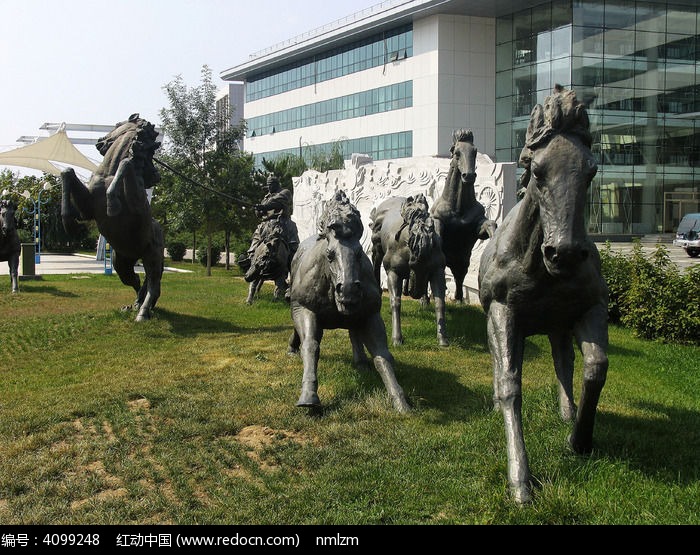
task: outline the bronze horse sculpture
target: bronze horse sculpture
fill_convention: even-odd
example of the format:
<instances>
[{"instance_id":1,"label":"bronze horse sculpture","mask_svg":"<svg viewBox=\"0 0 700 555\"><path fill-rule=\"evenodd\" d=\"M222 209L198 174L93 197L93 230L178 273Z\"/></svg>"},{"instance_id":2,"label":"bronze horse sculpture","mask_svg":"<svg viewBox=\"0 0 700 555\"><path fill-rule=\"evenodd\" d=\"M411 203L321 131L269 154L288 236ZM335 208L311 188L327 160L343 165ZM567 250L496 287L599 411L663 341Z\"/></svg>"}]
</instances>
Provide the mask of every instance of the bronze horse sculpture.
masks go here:
<instances>
[{"instance_id":1,"label":"bronze horse sculpture","mask_svg":"<svg viewBox=\"0 0 700 555\"><path fill-rule=\"evenodd\" d=\"M164 259L164 242L161 227L152 217L146 190L153 187L161 178L153 163L153 155L160 145L157 139L158 133L152 124L134 114L128 120L117 124L112 132L98 140L96 147L104 158L86 186L77 178L73 169L69 168L62 172L62 218L64 227L69 234L74 233L80 224L80 220L95 220L100 232L113 247L113 266L123 284L133 288L137 296L132 308L137 312L136 321L149 320L160 294ZM133 265L140 259L143 263L145 277L142 285Z\"/></svg>"},{"instance_id":2,"label":"bronze horse sculpture","mask_svg":"<svg viewBox=\"0 0 700 555\"><path fill-rule=\"evenodd\" d=\"M472 251L477 240L484 240L492 236L496 228L496 222L486 217L484 207L478 201L475 194L474 185L476 178L476 158L477 152L471 130L458 129L454 131L450 165L441 196L435 200L430 212L436 224L436 230L441 239L447 266L453 275L455 286L455 301L463 303L463 284L469 268Z\"/></svg>"},{"instance_id":3,"label":"bronze horse sculpture","mask_svg":"<svg viewBox=\"0 0 700 555\"><path fill-rule=\"evenodd\" d=\"M522 430L522 370L525 337L545 333L549 339L559 390L559 412L564 421L576 420L569 441L573 450L579 454L591 451L595 415L600 394L605 383L608 365L608 290L601 272L599 252L586 233L584 214L587 190L598 168L592 153L587 111L573 91L556 90L544 103L533 108L520 161L525 168L526 191L523 199L509 212L482 254L479 275L480 300L486 314L488 341L493 360L494 402L504 415L507 445L508 477L511 492L518 503L531 502L530 470ZM573 396L574 338L582 352L583 380L578 410Z\"/></svg>"},{"instance_id":4,"label":"bronze horse sculpture","mask_svg":"<svg viewBox=\"0 0 700 555\"><path fill-rule=\"evenodd\" d=\"M21 245L17 231L15 217L16 207L13 202L6 200L0 200L0 261L7 261L8 263L12 294L19 292L18 279L18 274Z\"/></svg>"},{"instance_id":5,"label":"bronze horse sculpture","mask_svg":"<svg viewBox=\"0 0 700 555\"><path fill-rule=\"evenodd\" d=\"M263 223L265 228L261 232L263 239L256 247L251 257L242 256L237 263L245 273L243 278L250 283L248 296L246 300L247 304L251 305L265 280L271 280L275 283L274 296L275 301L283 299L288 286L287 282L290 266L290 250L283 227L277 220L268 220Z\"/></svg>"},{"instance_id":6,"label":"bronze horse sculpture","mask_svg":"<svg viewBox=\"0 0 700 555\"><path fill-rule=\"evenodd\" d=\"M445 324L445 257L443 253L440 238L436 231L433 219L429 216L428 205L424 195L419 194L414 197L391 197L385 200L370 212L373 250L372 255L375 277L379 284L381 267L384 267L387 277L387 286L390 296L392 319L392 339L394 346L404 343L401 327L401 300L402 292L416 299L425 297L429 282L435 302L435 316L439 346L448 346Z\"/></svg>"},{"instance_id":7,"label":"bronze horse sculpture","mask_svg":"<svg viewBox=\"0 0 700 555\"><path fill-rule=\"evenodd\" d=\"M373 358L374 364L383 381L395 409L402 413L410 410L402 389L396 379L393 368L393 358L388 349L385 325L380 314L382 291L374 277L372 264L360 243L363 227L359 212L341 189L327 203L318 225L318 234L308 238L301 243L292 261L289 297L294 330L289 341L289 353L301 353L303 364L302 390L296 406L319 407L317 372L321 340L325 329L348 329L355 363L366 363L365 346Z\"/></svg>"}]
</instances>

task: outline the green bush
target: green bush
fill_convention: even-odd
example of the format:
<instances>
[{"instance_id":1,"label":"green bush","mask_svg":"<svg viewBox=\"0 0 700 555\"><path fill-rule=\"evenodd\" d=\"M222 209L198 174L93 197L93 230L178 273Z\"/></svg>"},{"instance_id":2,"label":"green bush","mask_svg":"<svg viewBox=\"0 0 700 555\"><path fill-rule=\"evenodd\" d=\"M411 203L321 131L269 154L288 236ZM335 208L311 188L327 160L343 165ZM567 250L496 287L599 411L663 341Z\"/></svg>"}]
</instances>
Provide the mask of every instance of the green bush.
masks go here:
<instances>
[{"instance_id":1,"label":"green bush","mask_svg":"<svg viewBox=\"0 0 700 555\"><path fill-rule=\"evenodd\" d=\"M214 243L213 242L211 247L212 255L212 266L218 264L221 259L221 254L224 249L224 246ZM207 248L206 243L199 247L197 251L197 257L203 266L207 266Z\"/></svg>"},{"instance_id":2,"label":"green bush","mask_svg":"<svg viewBox=\"0 0 700 555\"><path fill-rule=\"evenodd\" d=\"M183 260L186 252L186 243L179 241L170 241L166 246L169 255L172 261L178 262Z\"/></svg>"},{"instance_id":3,"label":"green bush","mask_svg":"<svg viewBox=\"0 0 700 555\"><path fill-rule=\"evenodd\" d=\"M637 335L646 339L658 339L675 343L700 344L700 266L695 266L683 272L671 261L665 246L659 244L651 257L645 257L640 244L637 240L631 254L627 256L612 253L608 244L601 252L602 270L610 291L609 313L611 322L618 322L634 331Z\"/></svg>"}]
</instances>

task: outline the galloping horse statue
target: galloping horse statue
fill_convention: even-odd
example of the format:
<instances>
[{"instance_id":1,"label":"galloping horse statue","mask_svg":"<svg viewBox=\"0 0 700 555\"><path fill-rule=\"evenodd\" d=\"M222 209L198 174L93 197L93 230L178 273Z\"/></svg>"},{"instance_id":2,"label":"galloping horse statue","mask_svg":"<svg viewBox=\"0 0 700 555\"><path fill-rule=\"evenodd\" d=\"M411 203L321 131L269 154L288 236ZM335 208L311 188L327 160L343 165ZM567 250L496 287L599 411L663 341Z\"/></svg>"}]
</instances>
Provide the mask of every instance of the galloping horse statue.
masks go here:
<instances>
[{"instance_id":1,"label":"galloping horse statue","mask_svg":"<svg viewBox=\"0 0 700 555\"><path fill-rule=\"evenodd\" d=\"M274 296L275 301L283 299L288 286L287 281L290 265L290 250L283 227L276 219L263 222L265 228L261 233L263 239L256 247L251 257L240 256L238 263L241 269L245 271L244 279L250 283L248 296L246 300L247 304L251 305L256 295L266 280L271 280L275 283Z\"/></svg>"},{"instance_id":2,"label":"galloping horse statue","mask_svg":"<svg viewBox=\"0 0 700 555\"><path fill-rule=\"evenodd\" d=\"M537 334L548 334L559 390L559 411L564 420L576 420L569 441L575 453L590 453L597 404L606 379L608 364L608 290L601 272L599 252L586 233L584 217L588 188L598 168L592 153L587 111L574 92L558 88L543 104L533 107L520 162L525 168L526 191L523 199L509 212L482 254L479 272L479 295L487 320L488 341L493 360L495 406L501 409L504 417L507 443L508 476L511 492L518 503L531 502L530 471L523 436L521 411L522 401L521 383L525 337ZM583 358L583 383L578 411L573 396L574 338L578 344Z\"/></svg>"},{"instance_id":3,"label":"galloping horse statue","mask_svg":"<svg viewBox=\"0 0 700 555\"><path fill-rule=\"evenodd\" d=\"M133 287L138 297L132 307L137 312L136 321L148 320L160 295L161 281L164 263L164 242L161 227L152 217L146 190L153 187L161 178L153 163L153 154L161 144L157 140L158 133L152 124L134 114L126 121L117 124L112 132L98 140L96 147L104 158L86 186L77 178L73 169L69 168L62 172L62 218L64 227L69 234L75 232L79 225L79 220L95 220L100 232L113 248L113 265L123 284ZM133 267L140 258L143 263L145 277L142 285Z\"/></svg>"},{"instance_id":4,"label":"galloping horse statue","mask_svg":"<svg viewBox=\"0 0 700 555\"><path fill-rule=\"evenodd\" d=\"M304 367L301 394L296 406L319 407L317 372L321 341L324 329L348 329L355 363L366 363L365 346L373 358L375 367L382 379L395 409L402 413L410 410L402 389L396 380L393 368L393 358L388 349L385 326L380 314L382 291L374 277L372 264L360 244L363 228L359 211L351 204L344 191L340 190L327 203L318 226L319 233L308 238L300 244L291 264L291 281L289 294L294 331L289 341L289 353L301 352Z\"/></svg>"},{"instance_id":5,"label":"galloping horse statue","mask_svg":"<svg viewBox=\"0 0 700 555\"><path fill-rule=\"evenodd\" d=\"M429 282L435 302L435 314L439 346L448 346L445 324L445 257L442 251L440 238L436 231L433 219L429 216L428 205L423 193L412 197L390 197L370 212L373 250L372 256L375 276L379 284L381 267L386 271L392 316L392 338L394 346L404 343L401 328L401 300L402 292L417 300L426 295Z\"/></svg>"},{"instance_id":6,"label":"galloping horse statue","mask_svg":"<svg viewBox=\"0 0 700 555\"><path fill-rule=\"evenodd\" d=\"M478 239L484 240L492 236L496 228L496 222L486 218L485 209L476 198L474 187L476 176L476 158L477 152L471 130L458 129L453 132L453 144L451 148L451 161L442 194L434 203L430 212L436 224L436 230L442 241L442 247L446 261L455 281L455 302L463 302L463 283L469 267L473 247Z\"/></svg>"},{"instance_id":7,"label":"galloping horse statue","mask_svg":"<svg viewBox=\"0 0 700 555\"><path fill-rule=\"evenodd\" d=\"M19 292L18 279L18 274L21 245L19 237L17 233L15 215L16 207L13 202L6 200L0 200L0 261L7 261L8 263L12 294Z\"/></svg>"}]
</instances>

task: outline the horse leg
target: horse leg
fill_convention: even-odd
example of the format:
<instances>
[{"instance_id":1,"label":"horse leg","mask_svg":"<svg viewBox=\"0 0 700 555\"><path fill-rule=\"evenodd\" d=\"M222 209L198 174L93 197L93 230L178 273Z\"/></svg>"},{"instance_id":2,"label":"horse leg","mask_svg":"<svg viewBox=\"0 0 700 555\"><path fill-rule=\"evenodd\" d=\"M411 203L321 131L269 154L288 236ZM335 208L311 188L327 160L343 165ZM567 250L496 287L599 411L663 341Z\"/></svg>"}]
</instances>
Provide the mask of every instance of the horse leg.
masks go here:
<instances>
[{"instance_id":1,"label":"horse leg","mask_svg":"<svg viewBox=\"0 0 700 555\"><path fill-rule=\"evenodd\" d=\"M505 305L494 302L490 305L487 317L487 331L489 346L493 357L494 373L494 387L495 401L501 409L504 419L507 449L508 471L508 479L511 492L516 501L521 504L529 503L531 499L530 472L523 434L522 423L522 366L524 347L524 337L516 331L510 311Z\"/></svg>"},{"instance_id":2,"label":"horse leg","mask_svg":"<svg viewBox=\"0 0 700 555\"><path fill-rule=\"evenodd\" d=\"M393 406L398 412L405 413L410 411L410 407L405 397L404 391L398 383L393 368L394 359L389 351L386 339L386 331L385 326L380 314L376 313L368 318L365 326L357 330L358 336L365 345L373 358L374 365L380 376L390 397Z\"/></svg>"},{"instance_id":3,"label":"horse leg","mask_svg":"<svg viewBox=\"0 0 700 555\"><path fill-rule=\"evenodd\" d=\"M394 270L387 270L387 285L390 295L390 303L392 318L392 341L394 346L403 345L403 338L401 328L401 303L402 287L403 281Z\"/></svg>"},{"instance_id":4,"label":"horse leg","mask_svg":"<svg viewBox=\"0 0 700 555\"><path fill-rule=\"evenodd\" d=\"M273 297L275 301L280 301L284 299L287 288L287 283L285 277L280 277L275 280L275 288Z\"/></svg>"},{"instance_id":5,"label":"horse leg","mask_svg":"<svg viewBox=\"0 0 700 555\"><path fill-rule=\"evenodd\" d=\"M433 294L435 307L435 316L437 332L438 345L443 347L449 345L447 337L445 318L445 299L446 285L444 269L433 273L430 280L431 288Z\"/></svg>"},{"instance_id":6,"label":"horse leg","mask_svg":"<svg viewBox=\"0 0 700 555\"><path fill-rule=\"evenodd\" d=\"M353 355L353 364L359 368L367 368L369 364L369 360L365 352L364 345L356 330L352 329L349 329L349 335L351 343Z\"/></svg>"},{"instance_id":7,"label":"horse leg","mask_svg":"<svg viewBox=\"0 0 700 555\"><path fill-rule=\"evenodd\" d=\"M559 409L561 418L565 421L571 421L575 417L576 411L573 394L573 383L574 363L575 357L573 347L573 343L571 334L567 332L549 334L549 338L554 365L559 385Z\"/></svg>"},{"instance_id":8,"label":"horse leg","mask_svg":"<svg viewBox=\"0 0 700 555\"><path fill-rule=\"evenodd\" d=\"M161 284L163 268L162 259L159 258L156 253L150 253L142 258L143 262L145 274L144 282L139 293L139 310L135 321L142 321L149 320L151 316L151 312L155 307L161 292Z\"/></svg>"},{"instance_id":9,"label":"horse leg","mask_svg":"<svg viewBox=\"0 0 700 555\"><path fill-rule=\"evenodd\" d=\"M11 293L18 293L19 291L18 279L19 257L19 253L14 253L10 255L8 260L8 264L11 283Z\"/></svg>"},{"instance_id":10,"label":"horse leg","mask_svg":"<svg viewBox=\"0 0 700 555\"><path fill-rule=\"evenodd\" d=\"M299 350L301 341L299 335L295 328L288 341L288 346L287 355L294 355L299 353Z\"/></svg>"},{"instance_id":11,"label":"horse leg","mask_svg":"<svg viewBox=\"0 0 700 555\"><path fill-rule=\"evenodd\" d=\"M67 168L61 172L62 182L62 190L61 213L62 221L64 228L69 235L74 235L78 234L83 226L77 220L90 220L94 219L94 213L91 194L89 190L77 177L73 168Z\"/></svg>"},{"instance_id":12,"label":"horse leg","mask_svg":"<svg viewBox=\"0 0 700 555\"><path fill-rule=\"evenodd\" d=\"M600 395L606 380L608 365L607 349L608 345L607 306L599 305L589 311L580 322L575 325L574 334L580 347L583 359L583 378L582 391L573 432L570 438L570 445L576 453L589 453L592 449L592 441L595 416Z\"/></svg>"},{"instance_id":13,"label":"horse leg","mask_svg":"<svg viewBox=\"0 0 700 555\"><path fill-rule=\"evenodd\" d=\"M298 306L293 317L296 330L300 339L300 349L303 365L302 390L296 406L305 407L320 407L321 403L318 394L317 370L320 351L320 344L323 334L323 330L318 324L315 314L304 308Z\"/></svg>"},{"instance_id":14,"label":"horse leg","mask_svg":"<svg viewBox=\"0 0 700 555\"><path fill-rule=\"evenodd\" d=\"M115 216L119 215L122 209L121 202L119 198L120 187L123 192L130 211L138 213L141 211L141 206L146 199L142 188L137 186L138 179L135 171L133 162L131 158L122 159L106 192L106 208L108 216Z\"/></svg>"},{"instance_id":15,"label":"horse leg","mask_svg":"<svg viewBox=\"0 0 700 555\"><path fill-rule=\"evenodd\" d=\"M458 303L463 304L464 300L463 285L466 274L466 269L460 268L451 268L454 280L455 286L455 291L454 300Z\"/></svg>"},{"instance_id":16,"label":"horse leg","mask_svg":"<svg viewBox=\"0 0 700 555\"><path fill-rule=\"evenodd\" d=\"M250 282L248 294L246 301L246 304L251 305L253 304L254 298L256 293L259 288L259 280L254 280Z\"/></svg>"},{"instance_id":17,"label":"horse leg","mask_svg":"<svg viewBox=\"0 0 700 555\"><path fill-rule=\"evenodd\" d=\"M134 265L136 260L122 256L115 250L112 251L112 260L114 269L117 273L122 283L133 288L137 295L135 302L131 307L123 307L136 309L140 306L141 284L139 276L134 272Z\"/></svg>"}]
</instances>

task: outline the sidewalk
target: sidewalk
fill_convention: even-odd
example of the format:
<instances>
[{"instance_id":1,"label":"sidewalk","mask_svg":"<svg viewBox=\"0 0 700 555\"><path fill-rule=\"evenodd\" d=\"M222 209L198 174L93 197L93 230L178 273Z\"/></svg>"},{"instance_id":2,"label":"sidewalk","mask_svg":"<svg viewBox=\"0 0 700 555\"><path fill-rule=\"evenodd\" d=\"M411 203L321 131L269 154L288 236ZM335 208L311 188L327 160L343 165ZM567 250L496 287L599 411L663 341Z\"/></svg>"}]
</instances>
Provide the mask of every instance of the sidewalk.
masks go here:
<instances>
[{"instance_id":1,"label":"sidewalk","mask_svg":"<svg viewBox=\"0 0 700 555\"><path fill-rule=\"evenodd\" d=\"M94 256L90 256L78 254L62 254L42 253L40 263L35 265L35 276L54 274L105 274L105 266L103 261L97 261ZM7 262L0 262L0 275L9 275L9 268ZM188 270L183 270L169 267L165 267L163 272L192 273ZM143 267L138 263L135 268L136 273L144 273ZM112 270L112 275L116 275L116 271ZM20 268L20 277L22 277L21 266Z\"/></svg>"}]
</instances>

